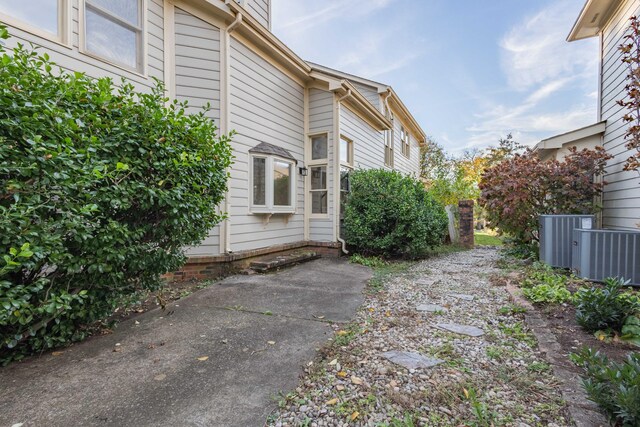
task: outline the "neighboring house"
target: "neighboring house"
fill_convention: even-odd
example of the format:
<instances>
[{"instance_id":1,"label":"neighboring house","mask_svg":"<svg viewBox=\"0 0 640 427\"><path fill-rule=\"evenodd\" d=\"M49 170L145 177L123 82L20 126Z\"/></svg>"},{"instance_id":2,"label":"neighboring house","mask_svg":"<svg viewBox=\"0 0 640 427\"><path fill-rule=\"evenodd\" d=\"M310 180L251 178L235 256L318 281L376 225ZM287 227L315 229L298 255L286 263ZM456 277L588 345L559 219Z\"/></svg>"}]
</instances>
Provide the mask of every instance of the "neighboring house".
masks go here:
<instances>
[{"instance_id":1,"label":"neighboring house","mask_svg":"<svg viewBox=\"0 0 640 427\"><path fill-rule=\"evenodd\" d=\"M542 151L545 147L558 148L554 141L565 147L577 142L583 145L585 136L592 141L602 138L601 144L614 158L607 163L607 173L603 178L609 183L605 187L603 197L602 226L607 227L634 230L640 227L640 175L636 172L623 170L624 163L630 155L624 136L629 124L622 120L626 110L616 103L625 97L625 88L628 69L622 61L622 55L618 48L623 42L623 38L628 32L631 17L640 15L640 0L587 0L567 39L570 42L591 37L598 37L600 49L597 124L543 141L537 147ZM572 134L581 141L569 141ZM603 121L605 130L600 131ZM551 145L546 144L551 140Z\"/></svg>"},{"instance_id":2,"label":"neighboring house","mask_svg":"<svg viewBox=\"0 0 640 427\"><path fill-rule=\"evenodd\" d=\"M190 264L184 269L194 276L217 270L214 264L247 259L252 256L310 246L321 252L339 253L341 232L341 200L348 190L348 172L356 168L387 168L418 176L420 171L419 148L427 137L392 87L304 61L271 33L271 0L53 0L0 2L0 20L8 25L12 38L9 43L29 42L42 47L56 63L69 70L85 72L90 76L126 77L141 90L149 90L155 77L164 82L169 96L188 101L192 112L209 103L213 106L209 114L222 132L237 131L232 143L235 161L230 170L229 191L221 210L229 213L229 219L213 229L200 246L189 248Z\"/></svg>"},{"instance_id":3,"label":"neighboring house","mask_svg":"<svg viewBox=\"0 0 640 427\"><path fill-rule=\"evenodd\" d=\"M539 157L544 161L553 159L558 160L562 160L570 151L574 146L577 150L588 149L595 149L595 147L604 145L602 140L606 126L606 122L600 122L579 129L558 135L542 140L535 146L533 150L538 153Z\"/></svg>"}]
</instances>

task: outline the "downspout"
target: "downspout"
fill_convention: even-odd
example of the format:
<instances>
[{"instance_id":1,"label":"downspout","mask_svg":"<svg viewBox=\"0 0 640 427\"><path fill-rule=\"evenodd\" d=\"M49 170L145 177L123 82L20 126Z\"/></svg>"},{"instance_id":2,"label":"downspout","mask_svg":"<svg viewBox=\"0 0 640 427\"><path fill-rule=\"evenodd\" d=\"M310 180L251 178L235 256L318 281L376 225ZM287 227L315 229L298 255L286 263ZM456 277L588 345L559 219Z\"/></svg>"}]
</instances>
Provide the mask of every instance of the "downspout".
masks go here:
<instances>
[{"instance_id":1,"label":"downspout","mask_svg":"<svg viewBox=\"0 0 640 427\"><path fill-rule=\"evenodd\" d=\"M340 168L340 164L339 143L340 135L335 135L336 145L337 150L334 150L335 162L337 167L335 168L336 178L337 185L334 187L338 190L335 196L338 214L336 217L335 228L336 226L336 235L337 239L341 244L341 249L344 254L349 254L346 248L346 241L340 237L339 220L340 187L339 181ZM338 99L336 105L337 114L336 115L338 122L340 121L340 106L342 101L352 96L351 89L347 89L347 93L343 96Z\"/></svg>"},{"instance_id":2,"label":"downspout","mask_svg":"<svg viewBox=\"0 0 640 427\"><path fill-rule=\"evenodd\" d=\"M229 98L230 94L229 85L229 74L228 70L230 54L229 50L229 36L242 22L243 18L242 13L238 12L235 17L235 20L226 28L225 43L225 57L224 62L226 70L225 73L225 109L224 113L225 119L225 133L229 133L230 121L229 110L230 102ZM231 253L231 227L229 214L231 206L229 189L227 188L224 200L224 213L229 216L225 219L224 236L224 253Z\"/></svg>"},{"instance_id":3,"label":"downspout","mask_svg":"<svg viewBox=\"0 0 640 427\"><path fill-rule=\"evenodd\" d=\"M386 116L389 120L391 118L390 115L389 98L390 98L392 94L390 89L387 89L387 93L385 99L384 98L385 114L385 118Z\"/></svg>"},{"instance_id":4,"label":"downspout","mask_svg":"<svg viewBox=\"0 0 640 427\"><path fill-rule=\"evenodd\" d=\"M235 19L227 28L227 33L229 34L234 31L236 27L242 23L243 17L242 13L240 12L239 11L236 15Z\"/></svg>"}]
</instances>

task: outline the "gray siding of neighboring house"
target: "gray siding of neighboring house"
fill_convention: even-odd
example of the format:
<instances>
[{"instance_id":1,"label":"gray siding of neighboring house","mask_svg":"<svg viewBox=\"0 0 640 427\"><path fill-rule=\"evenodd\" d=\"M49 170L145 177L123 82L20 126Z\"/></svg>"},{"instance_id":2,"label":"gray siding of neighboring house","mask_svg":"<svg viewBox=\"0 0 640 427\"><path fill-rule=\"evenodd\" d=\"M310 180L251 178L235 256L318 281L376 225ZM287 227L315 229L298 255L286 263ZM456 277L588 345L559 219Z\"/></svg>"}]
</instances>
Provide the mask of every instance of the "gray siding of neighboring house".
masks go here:
<instances>
[{"instance_id":1,"label":"gray siding of neighboring house","mask_svg":"<svg viewBox=\"0 0 640 427\"><path fill-rule=\"evenodd\" d=\"M420 149L416 138L409 132L410 149L409 158L404 155L402 150L401 133L401 123L398 119L394 119L394 169L399 171L404 174L412 175L414 177L418 177L420 170Z\"/></svg>"},{"instance_id":2,"label":"gray siding of neighboring house","mask_svg":"<svg viewBox=\"0 0 640 427\"><path fill-rule=\"evenodd\" d=\"M333 215L334 203L333 199L334 171L334 146L333 131L334 127L333 114L333 101L334 95L332 92L315 89L309 89L309 134L328 133L327 185L328 197L328 218L310 218L309 233L310 240L315 241L333 241Z\"/></svg>"},{"instance_id":3,"label":"gray siding of neighboring house","mask_svg":"<svg viewBox=\"0 0 640 427\"><path fill-rule=\"evenodd\" d=\"M256 20L262 24L265 28L270 29L270 14L269 16L270 9L269 4L271 0L246 0L246 8Z\"/></svg>"},{"instance_id":4,"label":"gray siding of neighboring house","mask_svg":"<svg viewBox=\"0 0 640 427\"><path fill-rule=\"evenodd\" d=\"M616 103L625 97L625 80L628 70L621 60L621 54L618 49L629 26L629 17L640 14L640 1L632 1L624 1L614 14L603 31L602 59L601 112L601 120L608 120L604 136L604 147L615 157L608 162L607 171L605 179L609 184L605 186L605 191L603 197L603 226L620 228L635 229L639 227L640 219L640 178L637 172L623 171L625 160L629 157L629 153L625 146L624 134L629 125L623 122L622 118L626 111Z\"/></svg>"},{"instance_id":5,"label":"gray siding of neighboring house","mask_svg":"<svg viewBox=\"0 0 640 427\"><path fill-rule=\"evenodd\" d=\"M181 101L187 100L189 106L188 111L192 113L198 112L209 103L212 107L207 113L219 127L220 121L220 29L176 7L175 12L175 90L176 98ZM200 245L186 249L188 255L216 255L220 253L220 225L211 229L208 236Z\"/></svg>"},{"instance_id":6,"label":"gray siding of neighboring house","mask_svg":"<svg viewBox=\"0 0 640 427\"><path fill-rule=\"evenodd\" d=\"M263 141L289 150L298 161L304 160L304 88L255 53L232 36L231 43L231 74L230 78L231 92L231 128L238 132L232 142L235 158L235 162L231 169L230 188L231 248L234 252L304 240L304 219L303 180L294 168L297 189L296 202L297 210L294 215L274 214L265 225L264 215L252 215L249 211L249 150Z\"/></svg>"},{"instance_id":7,"label":"gray siding of neighboring house","mask_svg":"<svg viewBox=\"0 0 640 427\"><path fill-rule=\"evenodd\" d=\"M7 26L12 38L7 42L7 47L13 47L17 43L31 43L41 46L40 52L47 52L53 61L66 70L84 72L88 75L95 78L104 77L111 77L118 83L122 75L135 84L137 90L146 90L153 85L152 77L162 80L164 67L163 28L163 2L159 0L148 0L148 4L146 28L148 32L147 55L147 78L136 73L127 71L116 66L79 52L79 0L71 0L71 37L68 47L41 37L32 34L16 27Z\"/></svg>"},{"instance_id":8,"label":"gray siding of neighboring house","mask_svg":"<svg viewBox=\"0 0 640 427\"><path fill-rule=\"evenodd\" d=\"M373 105L379 110L381 110L381 103L380 96L376 87L368 86L354 81L350 81L363 96Z\"/></svg>"},{"instance_id":9,"label":"gray siding of neighboring house","mask_svg":"<svg viewBox=\"0 0 640 427\"><path fill-rule=\"evenodd\" d=\"M344 105L342 105L340 111L340 133L353 141L354 163L354 168L371 169L384 167L384 136L382 132L378 131L358 116Z\"/></svg>"}]
</instances>

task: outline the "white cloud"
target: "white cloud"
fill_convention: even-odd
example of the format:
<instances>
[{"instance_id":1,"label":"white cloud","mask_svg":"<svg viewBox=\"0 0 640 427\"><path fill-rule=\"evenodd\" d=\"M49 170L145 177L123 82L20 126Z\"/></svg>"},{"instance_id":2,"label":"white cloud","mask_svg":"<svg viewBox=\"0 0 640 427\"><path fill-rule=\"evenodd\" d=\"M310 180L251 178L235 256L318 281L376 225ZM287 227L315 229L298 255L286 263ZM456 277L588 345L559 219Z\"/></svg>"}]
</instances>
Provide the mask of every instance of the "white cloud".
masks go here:
<instances>
[{"instance_id":1,"label":"white cloud","mask_svg":"<svg viewBox=\"0 0 640 427\"><path fill-rule=\"evenodd\" d=\"M502 50L501 66L507 83L508 93L507 101L484 100L481 104L485 107L482 114L476 114L476 122L466 128L470 135L463 148L480 147L494 144L509 132L522 144L533 145L543 138L584 126L596 120L596 103L592 95L598 68L598 53L595 40L569 43L564 40L578 11L571 2L558 2L525 19L508 31L499 44Z\"/></svg>"},{"instance_id":2,"label":"white cloud","mask_svg":"<svg viewBox=\"0 0 640 427\"><path fill-rule=\"evenodd\" d=\"M564 76L575 74L580 74L586 69L594 69L597 65L597 56L593 55L592 43L586 42L568 43L565 39L577 14L574 2L556 2L512 28L501 41L500 45L503 50L502 61L502 66L510 86L517 90L525 90L539 84L543 84L549 80Z\"/></svg>"}]
</instances>

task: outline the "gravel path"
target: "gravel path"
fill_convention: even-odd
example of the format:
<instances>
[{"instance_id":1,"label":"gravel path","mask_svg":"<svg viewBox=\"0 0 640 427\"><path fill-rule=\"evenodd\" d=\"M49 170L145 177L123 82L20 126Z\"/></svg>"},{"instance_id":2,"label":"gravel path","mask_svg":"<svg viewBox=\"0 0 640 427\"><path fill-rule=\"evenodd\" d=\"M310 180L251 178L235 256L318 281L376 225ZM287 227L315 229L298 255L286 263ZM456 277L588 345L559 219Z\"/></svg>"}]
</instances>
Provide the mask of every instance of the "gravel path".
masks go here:
<instances>
[{"instance_id":1,"label":"gravel path","mask_svg":"<svg viewBox=\"0 0 640 427\"><path fill-rule=\"evenodd\" d=\"M501 272L495 265L498 255L495 249L479 248L423 261L386 279L383 290L367 296L353 323L349 325L335 325L336 333L332 344L323 349L318 359L308 365L297 389L280 397L278 410L269 417L267 424L274 426L409 426L420 425L433 426L464 425L563 426L571 424L550 368L536 349L536 342L522 321L521 308L510 304L506 289L490 284L490 277ZM404 355L404 362L420 362L418 368L408 369L387 359Z\"/></svg>"}]
</instances>

